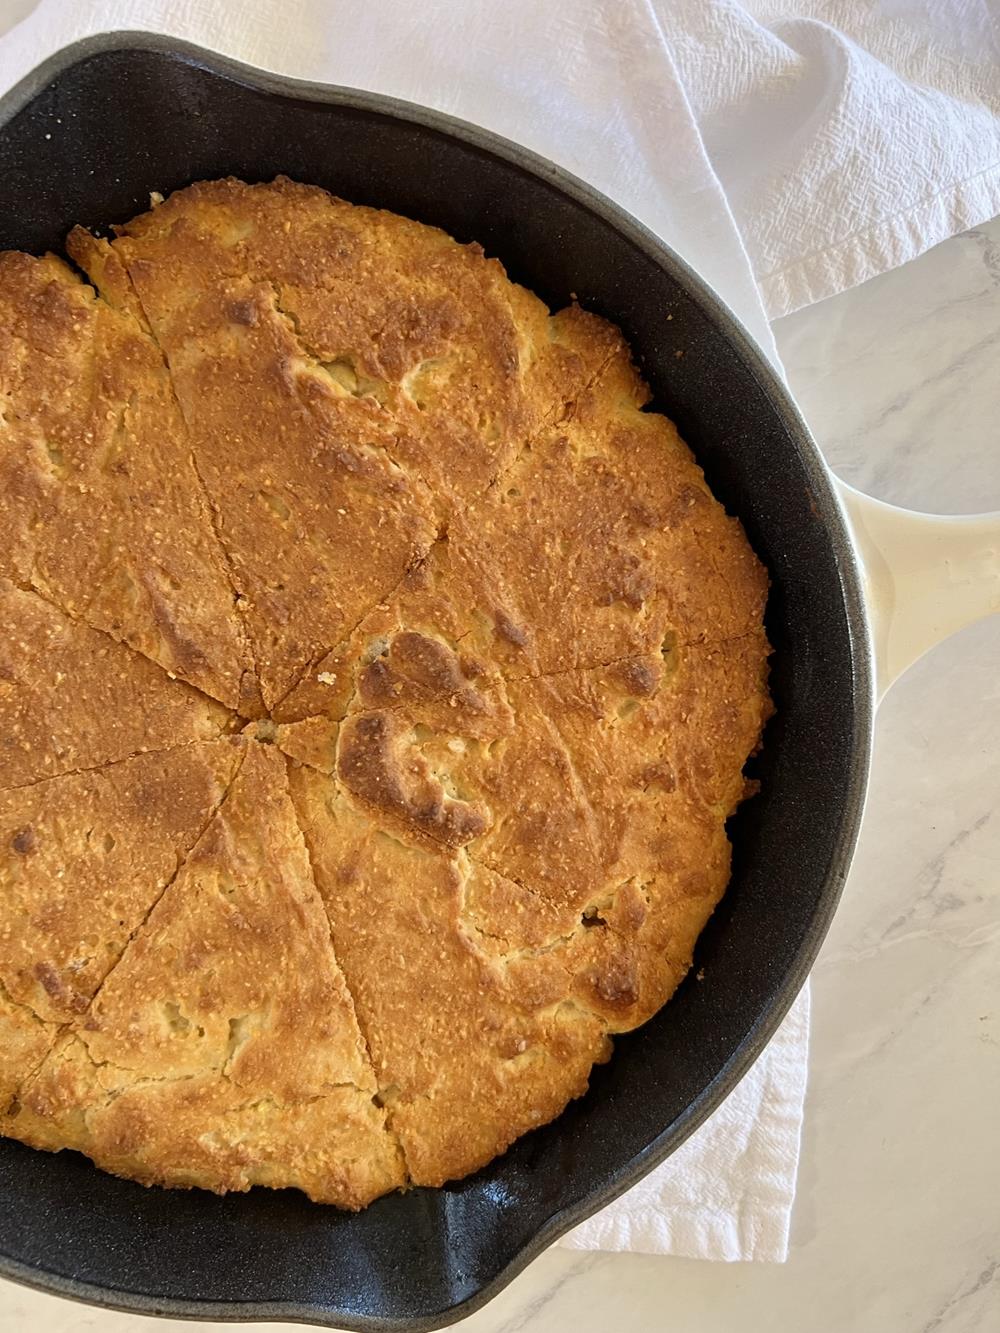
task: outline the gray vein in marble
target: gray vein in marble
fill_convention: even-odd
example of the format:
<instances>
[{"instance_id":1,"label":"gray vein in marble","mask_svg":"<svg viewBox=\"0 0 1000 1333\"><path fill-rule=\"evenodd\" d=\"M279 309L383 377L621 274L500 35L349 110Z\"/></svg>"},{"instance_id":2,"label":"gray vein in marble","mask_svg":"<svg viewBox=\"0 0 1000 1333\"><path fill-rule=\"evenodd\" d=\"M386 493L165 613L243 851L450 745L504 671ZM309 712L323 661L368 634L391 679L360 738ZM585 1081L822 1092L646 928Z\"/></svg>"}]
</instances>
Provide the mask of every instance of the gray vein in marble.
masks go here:
<instances>
[{"instance_id":1,"label":"gray vein in marble","mask_svg":"<svg viewBox=\"0 0 1000 1333\"><path fill-rule=\"evenodd\" d=\"M979 228L973 228L966 235L973 240L981 247L983 264L994 286L1000 287L1000 241L990 231Z\"/></svg>"},{"instance_id":2,"label":"gray vein in marble","mask_svg":"<svg viewBox=\"0 0 1000 1333\"><path fill-rule=\"evenodd\" d=\"M567 1286L584 1271L592 1274L613 1257L607 1254L593 1253L581 1253L577 1259L549 1286L503 1321L492 1326L491 1333L526 1333L544 1312L548 1310Z\"/></svg>"},{"instance_id":3,"label":"gray vein in marble","mask_svg":"<svg viewBox=\"0 0 1000 1333\"><path fill-rule=\"evenodd\" d=\"M994 1280L1000 1271L1000 1261L994 1259L976 1278L971 1286L962 1286L923 1327L921 1333L935 1333L944 1327L957 1307L988 1287L994 1285Z\"/></svg>"},{"instance_id":4,"label":"gray vein in marble","mask_svg":"<svg viewBox=\"0 0 1000 1333\"><path fill-rule=\"evenodd\" d=\"M921 878L927 885L914 896L909 906L890 923L883 935L883 941L892 942L891 938L903 927L908 925L922 906L930 902L932 919L963 906L964 900L953 892L937 896L948 866L954 853L972 839L991 822L993 814L991 810L983 813L969 826L956 833L940 852L929 860Z\"/></svg>"}]
</instances>

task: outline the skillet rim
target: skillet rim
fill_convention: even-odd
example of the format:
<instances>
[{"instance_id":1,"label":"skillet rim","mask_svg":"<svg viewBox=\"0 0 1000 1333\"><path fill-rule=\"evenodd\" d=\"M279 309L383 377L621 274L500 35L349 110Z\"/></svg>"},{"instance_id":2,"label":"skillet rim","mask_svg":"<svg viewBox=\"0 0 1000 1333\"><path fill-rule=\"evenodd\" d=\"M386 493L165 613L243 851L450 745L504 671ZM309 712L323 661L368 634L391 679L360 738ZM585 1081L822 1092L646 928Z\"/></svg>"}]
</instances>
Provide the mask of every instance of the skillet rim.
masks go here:
<instances>
[{"instance_id":1,"label":"skillet rim","mask_svg":"<svg viewBox=\"0 0 1000 1333\"><path fill-rule=\"evenodd\" d=\"M349 1314L315 1303L279 1300L246 1302L175 1299L104 1287L30 1265L0 1251L0 1276L37 1290L118 1311L179 1318L238 1322L279 1320L375 1333L378 1329L422 1333L465 1319L490 1301L558 1238L624 1193L679 1147L723 1101L753 1064L782 1021L806 979L835 912L851 865L866 801L875 707L875 684L871 633L864 592L864 571L831 473L782 378L724 300L667 242L593 186L532 150L458 117L384 94L300 79L255 67L186 40L148 31L127 29L92 34L55 51L0 97L0 132L65 70L94 55L119 50L148 52L173 58L269 95L297 101L345 106L427 128L493 156L542 181L603 220L671 278L691 298L714 331L729 344L765 396L798 455L818 519L826 528L837 565L852 663L850 770L841 826L826 883L793 964L728 1062L676 1120L618 1170L613 1184L554 1213L503 1269L463 1300L417 1318Z\"/></svg>"}]
</instances>

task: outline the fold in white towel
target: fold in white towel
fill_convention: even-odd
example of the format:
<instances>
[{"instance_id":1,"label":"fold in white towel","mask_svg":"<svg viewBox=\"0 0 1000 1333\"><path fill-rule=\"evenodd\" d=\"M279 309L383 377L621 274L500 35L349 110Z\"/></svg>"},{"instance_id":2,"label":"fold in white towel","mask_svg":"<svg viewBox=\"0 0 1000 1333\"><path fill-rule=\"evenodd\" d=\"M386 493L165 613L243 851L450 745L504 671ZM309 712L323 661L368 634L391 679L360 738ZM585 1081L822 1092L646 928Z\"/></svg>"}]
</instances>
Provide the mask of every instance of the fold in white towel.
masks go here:
<instances>
[{"instance_id":1,"label":"fold in white towel","mask_svg":"<svg viewBox=\"0 0 1000 1333\"><path fill-rule=\"evenodd\" d=\"M662 5L679 70L711 159L743 237L769 315L774 318L845 289L916 256L926 248L1000 213L1000 7L995 0L713 0L675 0Z\"/></svg>"},{"instance_id":2,"label":"fold in white towel","mask_svg":"<svg viewBox=\"0 0 1000 1333\"><path fill-rule=\"evenodd\" d=\"M244 0L240 5L164 0L0 0L0 87L7 88L51 52L86 33L137 27L180 36L256 65L307 78L373 89L449 111L523 143L591 181L664 237L717 288L772 358L774 349L757 282L773 315L848 286L997 211L999 136L988 0L975 4L938 0L757 4L754 15L730 0L579 0L546 4L531 0L387 0L362 8L343 0ZM622 1249L720 1259L784 1260L796 1177L807 1065L808 993L803 993L771 1044L730 1098L671 1159L620 1200L562 1241L575 1248ZM935 51L935 33L950 44ZM828 26L843 20L845 36Z\"/></svg>"}]
</instances>

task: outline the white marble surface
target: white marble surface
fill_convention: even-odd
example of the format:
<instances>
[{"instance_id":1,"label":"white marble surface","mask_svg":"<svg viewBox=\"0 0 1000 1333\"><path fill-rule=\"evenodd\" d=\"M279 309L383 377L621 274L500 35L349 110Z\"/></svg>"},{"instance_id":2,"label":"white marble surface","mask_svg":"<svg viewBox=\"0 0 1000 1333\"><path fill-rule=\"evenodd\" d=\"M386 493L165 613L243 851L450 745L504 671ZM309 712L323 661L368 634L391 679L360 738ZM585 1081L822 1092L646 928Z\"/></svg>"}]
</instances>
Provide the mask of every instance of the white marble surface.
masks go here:
<instances>
[{"instance_id":1,"label":"white marble surface","mask_svg":"<svg viewBox=\"0 0 1000 1333\"><path fill-rule=\"evenodd\" d=\"M463 1329L470 1333L602 1333L607 1330L769 1333L996 1333L1000 1328L1000 750L1000 616L967 630L928 656L894 687L879 713L870 806L849 887L814 972L812 1070L791 1256L786 1266L708 1264L664 1258L549 1251ZM776 333L792 386L830 463L848 480L886 500L948 513L1000 507L1000 220L947 243L906 267L778 323ZM152 1333L154 1320L100 1312L0 1283L0 1331L11 1333Z\"/></svg>"}]
</instances>

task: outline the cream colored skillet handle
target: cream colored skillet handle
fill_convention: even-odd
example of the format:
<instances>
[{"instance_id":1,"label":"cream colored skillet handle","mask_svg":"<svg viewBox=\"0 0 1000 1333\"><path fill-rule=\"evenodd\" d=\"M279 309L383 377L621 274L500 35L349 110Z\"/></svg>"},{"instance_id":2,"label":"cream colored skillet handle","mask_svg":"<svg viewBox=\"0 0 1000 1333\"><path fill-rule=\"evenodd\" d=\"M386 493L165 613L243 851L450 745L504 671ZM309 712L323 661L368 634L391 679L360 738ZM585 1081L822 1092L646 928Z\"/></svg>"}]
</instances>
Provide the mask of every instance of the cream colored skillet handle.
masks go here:
<instances>
[{"instance_id":1,"label":"cream colored skillet handle","mask_svg":"<svg viewBox=\"0 0 1000 1333\"><path fill-rule=\"evenodd\" d=\"M874 499L835 479L851 530L861 566L875 655L877 701L909 666L933 646L970 623L1000 611L1000 512L971 516L937 516L900 509Z\"/></svg>"}]
</instances>

